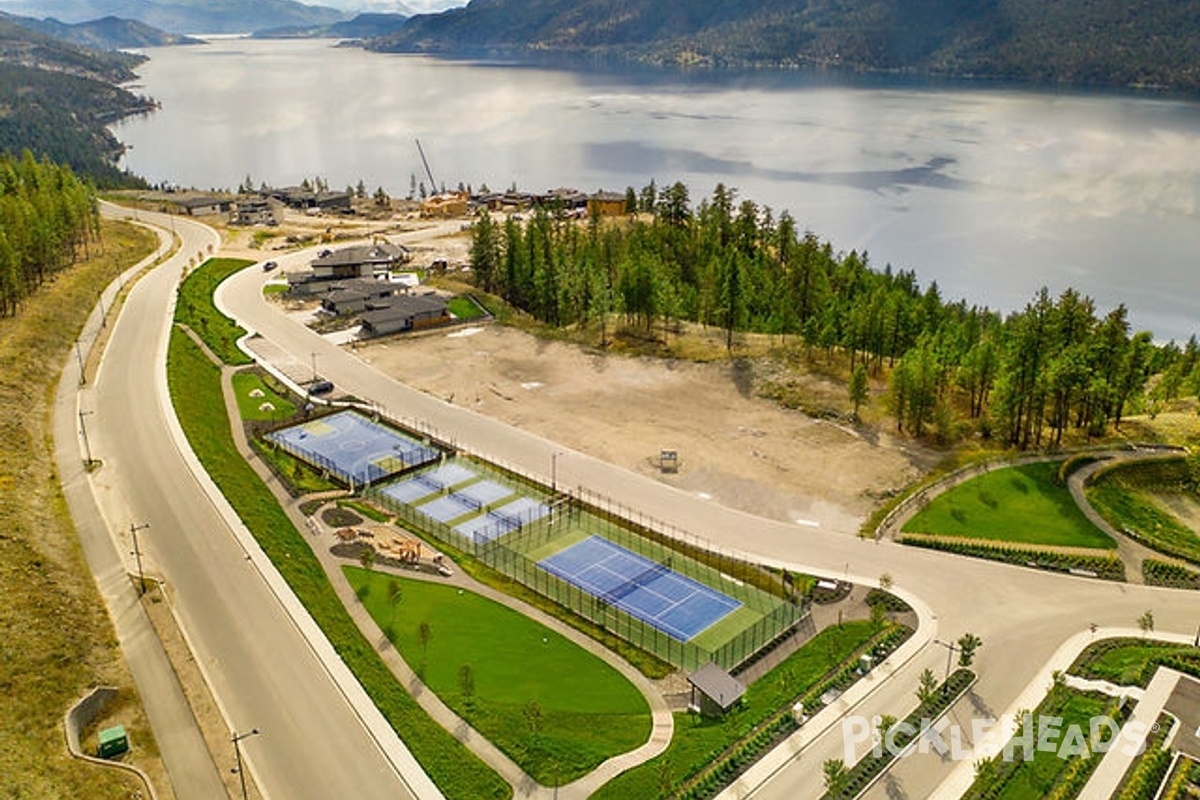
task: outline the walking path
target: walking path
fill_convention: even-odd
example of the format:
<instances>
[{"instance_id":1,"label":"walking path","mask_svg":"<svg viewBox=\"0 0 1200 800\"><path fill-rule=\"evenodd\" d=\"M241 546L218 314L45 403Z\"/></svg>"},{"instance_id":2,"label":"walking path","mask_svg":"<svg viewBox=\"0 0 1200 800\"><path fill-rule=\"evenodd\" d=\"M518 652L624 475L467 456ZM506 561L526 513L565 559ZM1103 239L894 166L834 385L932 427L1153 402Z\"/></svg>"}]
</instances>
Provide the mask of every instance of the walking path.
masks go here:
<instances>
[{"instance_id":1,"label":"walking path","mask_svg":"<svg viewBox=\"0 0 1200 800\"><path fill-rule=\"evenodd\" d=\"M649 740L639 748L610 758L586 776L556 789L539 784L493 744L474 729L428 689L395 649L359 600L341 570L346 561L333 555L330 549L336 542L333 530L299 511L300 501L290 496L273 473L251 449L241 423L231 377L238 368L222 367L222 387L234 440L239 451L273 493L298 530L310 532L310 544L336 593L358 627L376 646L382 660L428 714L444 728L452 733L513 786L515 797L539 800L560 797L564 800L583 799L617 775L664 752L673 734L673 716L663 697L645 676L594 640L556 619L503 593L478 583L460 571L448 578L412 570L377 564L376 570L406 577L450 583L508 606L554 630L595 655L619 671L641 691L652 710L652 731ZM190 330L192 337L217 364L215 357Z\"/></svg>"},{"instance_id":2,"label":"walking path","mask_svg":"<svg viewBox=\"0 0 1200 800\"><path fill-rule=\"evenodd\" d=\"M1141 695L1135 708L1123 727L1121 740L1119 744L1110 748L1081 792L1080 797L1112 798L1122 779L1137 756L1144 748L1146 738L1155 724L1183 674L1161 666L1156 672L1145 690L1137 690Z\"/></svg>"}]
</instances>

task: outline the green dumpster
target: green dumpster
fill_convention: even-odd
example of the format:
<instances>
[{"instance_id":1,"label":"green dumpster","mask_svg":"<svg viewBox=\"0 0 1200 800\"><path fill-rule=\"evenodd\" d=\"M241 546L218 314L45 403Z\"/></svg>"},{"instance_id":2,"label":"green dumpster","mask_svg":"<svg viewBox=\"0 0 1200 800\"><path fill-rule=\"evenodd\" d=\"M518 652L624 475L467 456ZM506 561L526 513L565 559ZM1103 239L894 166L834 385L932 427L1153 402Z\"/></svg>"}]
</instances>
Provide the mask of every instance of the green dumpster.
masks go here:
<instances>
[{"instance_id":1,"label":"green dumpster","mask_svg":"<svg viewBox=\"0 0 1200 800\"><path fill-rule=\"evenodd\" d=\"M120 755L130 750L127 736L124 726L118 725L100 731L98 735L99 743L99 757L104 758L112 758Z\"/></svg>"}]
</instances>

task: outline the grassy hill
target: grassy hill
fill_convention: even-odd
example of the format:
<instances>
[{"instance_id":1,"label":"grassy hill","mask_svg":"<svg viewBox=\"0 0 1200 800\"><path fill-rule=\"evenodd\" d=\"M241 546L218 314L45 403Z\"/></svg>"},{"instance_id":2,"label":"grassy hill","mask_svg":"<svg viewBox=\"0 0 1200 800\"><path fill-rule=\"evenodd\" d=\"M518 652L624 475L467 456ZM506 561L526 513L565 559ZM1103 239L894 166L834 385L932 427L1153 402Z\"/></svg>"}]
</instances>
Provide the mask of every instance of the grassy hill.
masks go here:
<instances>
[{"instance_id":1,"label":"grassy hill","mask_svg":"<svg viewBox=\"0 0 1200 800\"><path fill-rule=\"evenodd\" d=\"M885 70L1086 85L1159 85L1192 90L1200 86L1200 0L1058 0L1050 4L1033 0L733 0L720 4L698 2L663 3L652 0L475 0L465 8L412 18L401 30L368 44L381 51L480 52L511 54L553 53L633 59L652 63L745 66L835 65L855 69Z\"/></svg>"}]
</instances>

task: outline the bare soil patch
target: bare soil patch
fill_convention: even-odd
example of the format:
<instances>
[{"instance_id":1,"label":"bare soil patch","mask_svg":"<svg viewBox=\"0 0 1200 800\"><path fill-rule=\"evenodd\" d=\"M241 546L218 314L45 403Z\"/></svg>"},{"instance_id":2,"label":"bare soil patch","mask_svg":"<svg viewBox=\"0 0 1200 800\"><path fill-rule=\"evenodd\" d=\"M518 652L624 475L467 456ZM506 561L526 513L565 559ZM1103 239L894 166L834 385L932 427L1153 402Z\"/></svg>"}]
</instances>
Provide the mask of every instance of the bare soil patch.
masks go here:
<instances>
[{"instance_id":1,"label":"bare soil patch","mask_svg":"<svg viewBox=\"0 0 1200 800\"><path fill-rule=\"evenodd\" d=\"M544 340L515 329L497 325L359 345L357 352L361 359L410 385L609 462L687 490L695 495L764 516L854 534L880 499L910 483L939 458L936 453L876 429L811 418L756 395L755 381L778 372L777 363L762 359L703 363L608 354L575 345ZM678 474L659 474L658 457L661 448L678 449L681 464ZM809 376L816 394L840 391L818 376Z\"/></svg>"}]
</instances>

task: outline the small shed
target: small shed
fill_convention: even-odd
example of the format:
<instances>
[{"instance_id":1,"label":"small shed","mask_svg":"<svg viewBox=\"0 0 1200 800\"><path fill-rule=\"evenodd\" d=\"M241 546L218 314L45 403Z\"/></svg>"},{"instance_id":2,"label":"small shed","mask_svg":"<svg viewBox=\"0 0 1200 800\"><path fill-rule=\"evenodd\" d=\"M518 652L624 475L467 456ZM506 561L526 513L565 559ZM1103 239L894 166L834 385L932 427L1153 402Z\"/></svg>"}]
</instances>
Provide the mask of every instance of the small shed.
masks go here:
<instances>
[{"instance_id":1,"label":"small shed","mask_svg":"<svg viewBox=\"0 0 1200 800\"><path fill-rule=\"evenodd\" d=\"M113 758L123 754L129 750L128 738L124 726L118 725L100 731L98 735L98 753L101 758Z\"/></svg>"},{"instance_id":2,"label":"small shed","mask_svg":"<svg viewBox=\"0 0 1200 800\"><path fill-rule=\"evenodd\" d=\"M711 661L687 677L691 688L691 706L698 708L703 716L717 717L723 715L739 702L747 689L743 684L716 664Z\"/></svg>"}]
</instances>

